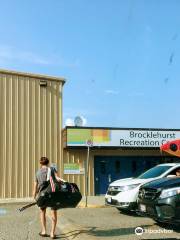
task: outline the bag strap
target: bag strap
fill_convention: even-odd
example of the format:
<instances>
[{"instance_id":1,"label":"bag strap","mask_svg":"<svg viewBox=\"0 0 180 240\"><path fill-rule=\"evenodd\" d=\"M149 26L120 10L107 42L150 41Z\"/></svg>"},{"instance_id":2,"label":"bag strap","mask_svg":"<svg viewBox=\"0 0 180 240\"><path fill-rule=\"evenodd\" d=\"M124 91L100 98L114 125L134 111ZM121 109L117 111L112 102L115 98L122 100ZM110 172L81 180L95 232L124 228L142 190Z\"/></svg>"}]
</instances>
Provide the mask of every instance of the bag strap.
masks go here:
<instances>
[{"instance_id":1,"label":"bag strap","mask_svg":"<svg viewBox=\"0 0 180 240\"><path fill-rule=\"evenodd\" d=\"M51 169L52 168L48 167L47 178L46 180L49 181L50 179L51 173Z\"/></svg>"},{"instance_id":2,"label":"bag strap","mask_svg":"<svg viewBox=\"0 0 180 240\"><path fill-rule=\"evenodd\" d=\"M47 177L47 181L50 181L51 188L52 192L55 192L55 177L54 172L52 168L48 167Z\"/></svg>"}]
</instances>

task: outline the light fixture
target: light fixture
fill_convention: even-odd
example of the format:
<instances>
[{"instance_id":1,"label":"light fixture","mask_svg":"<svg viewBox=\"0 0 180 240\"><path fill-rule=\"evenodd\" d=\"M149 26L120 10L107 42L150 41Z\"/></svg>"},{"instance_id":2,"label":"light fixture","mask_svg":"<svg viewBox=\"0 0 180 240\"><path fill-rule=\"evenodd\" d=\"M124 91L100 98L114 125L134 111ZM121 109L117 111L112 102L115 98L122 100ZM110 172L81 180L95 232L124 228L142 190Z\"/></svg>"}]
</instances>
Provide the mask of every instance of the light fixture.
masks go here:
<instances>
[{"instance_id":1,"label":"light fixture","mask_svg":"<svg viewBox=\"0 0 180 240\"><path fill-rule=\"evenodd\" d=\"M39 85L42 87L47 87L47 81L43 80L40 80Z\"/></svg>"}]
</instances>

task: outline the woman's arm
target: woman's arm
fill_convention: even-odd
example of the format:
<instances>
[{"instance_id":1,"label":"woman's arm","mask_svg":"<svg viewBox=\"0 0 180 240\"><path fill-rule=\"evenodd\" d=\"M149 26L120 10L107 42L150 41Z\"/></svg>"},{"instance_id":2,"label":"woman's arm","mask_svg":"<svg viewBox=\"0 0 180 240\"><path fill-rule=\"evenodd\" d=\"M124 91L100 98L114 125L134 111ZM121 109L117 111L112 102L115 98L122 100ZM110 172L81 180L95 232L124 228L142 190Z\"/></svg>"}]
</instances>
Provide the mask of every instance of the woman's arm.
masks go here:
<instances>
[{"instance_id":1,"label":"woman's arm","mask_svg":"<svg viewBox=\"0 0 180 240\"><path fill-rule=\"evenodd\" d=\"M38 184L35 180L33 188L33 198L35 199L37 192L38 188Z\"/></svg>"},{"instance_id":2,"label":"woman's arm","mask_svg":"<svg viewBox=\"0 0 180 240\"><path fill-rule=\"evenodd\" d=\"M57 172L54 173L57 181L61 182L65 182L65 180L64 180L59 177Z\"/></svg>"}]
</instances>

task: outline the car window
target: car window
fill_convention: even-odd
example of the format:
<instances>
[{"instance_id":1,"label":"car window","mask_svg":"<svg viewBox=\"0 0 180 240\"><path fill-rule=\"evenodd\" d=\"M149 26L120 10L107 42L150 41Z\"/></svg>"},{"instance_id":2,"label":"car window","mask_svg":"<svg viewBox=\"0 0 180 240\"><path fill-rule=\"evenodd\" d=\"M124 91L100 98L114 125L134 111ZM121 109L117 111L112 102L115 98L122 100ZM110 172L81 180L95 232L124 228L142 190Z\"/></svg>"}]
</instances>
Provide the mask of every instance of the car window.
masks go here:
<instances>
[{"instance_id":1,"label":"car window","mask_svg":"<svg viewBox=\"0 0 180 240\"><path fill-rule=\"evenodd\" d=\"M164 165L162 166L157 166L150 169L139 176L136 178L141 179L143 179L154 178L159 176L166 172L166 171L172 167L173 166Z\"/></svg>"},{"instance_id":2,"label":"car window","mask_svg":"<svg viewBox=\"0 0 180 240\"><path fill-rule=\"evenodd\" d=\"M176 173L179 169L180 170L179 166L178 168L177 168L173 170L166 174L168 175L165 176L172 175L176 175Z\"/></svg>"}]
</instances>

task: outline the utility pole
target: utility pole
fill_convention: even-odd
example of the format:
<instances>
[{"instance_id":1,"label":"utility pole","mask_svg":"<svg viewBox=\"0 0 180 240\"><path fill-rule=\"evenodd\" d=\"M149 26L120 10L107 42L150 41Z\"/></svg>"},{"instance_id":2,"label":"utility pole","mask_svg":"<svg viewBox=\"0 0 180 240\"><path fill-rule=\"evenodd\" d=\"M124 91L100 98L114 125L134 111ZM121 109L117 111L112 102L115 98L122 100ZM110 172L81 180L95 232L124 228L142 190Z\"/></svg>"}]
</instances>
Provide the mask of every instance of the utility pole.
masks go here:
<instances>
[{"instance_id":1,"label":"utility pole","mask_svg":"<svg viewBox=\"0 0 180 240\"><path fill-rule=\"evenodd\" d=\"M92 140L88 140L86 141L87 149L87 156L85 168L85 192L86 202L85 207L87 207L88 197L88 192L89 188L88 190L89 182L89 163L90 147L94 146L93 145L93 141Z\"/></svg>"}]
</instances>

